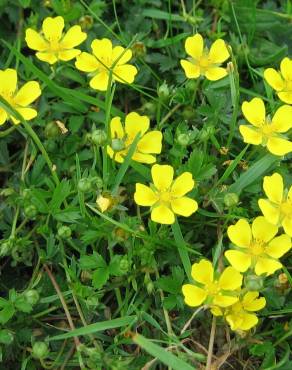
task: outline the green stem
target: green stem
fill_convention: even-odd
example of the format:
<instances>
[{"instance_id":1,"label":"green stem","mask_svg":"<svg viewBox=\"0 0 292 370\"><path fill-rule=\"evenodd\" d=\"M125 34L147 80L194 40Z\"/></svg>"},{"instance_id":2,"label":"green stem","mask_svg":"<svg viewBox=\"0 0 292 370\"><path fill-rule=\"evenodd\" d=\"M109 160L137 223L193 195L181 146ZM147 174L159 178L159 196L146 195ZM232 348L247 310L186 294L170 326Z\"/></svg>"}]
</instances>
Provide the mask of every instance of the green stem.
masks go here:
<instances>
[{"instance_id":1,"label":"green stem","mask_svg":"<svg viewBox=\"0 0 292 370\"><path fill-rule=\"evenodd\" d=\"M13 125L15 126L12 126L9 128L3 131L0 131L0 138L6 137L7 136L17 128L17 126Z\"/></svg>"}]
</instances>

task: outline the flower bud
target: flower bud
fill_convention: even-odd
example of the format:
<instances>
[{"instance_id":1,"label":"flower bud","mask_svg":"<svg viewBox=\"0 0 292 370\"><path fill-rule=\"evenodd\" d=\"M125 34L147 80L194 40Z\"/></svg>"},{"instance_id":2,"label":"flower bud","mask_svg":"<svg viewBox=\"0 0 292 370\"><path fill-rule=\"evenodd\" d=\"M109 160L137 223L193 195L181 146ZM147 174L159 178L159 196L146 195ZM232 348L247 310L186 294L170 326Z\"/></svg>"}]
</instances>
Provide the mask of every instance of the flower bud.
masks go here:
<instances>
[{"instance_id":1,"label":"flower bud","mask_svg":"<svg viewBox=\"0 0 292 370\"><path fill-rule=\"evenodd\" d=\"M90 179L91 185L98 188L98 189L102 189L103 185L103 181L101 177L97 176L96 176L94 177L93 177Z\"/></svg>"},{"instance_id":2,"label":"flower bud","mask_svg":"<svg viewBox=\"0 0 292 370\"><path fill-rule=\"evenodd\" d=\"M169 96L170 92L167 84L166 83L165 81L158 89L158 96L163 100L167 99Z\"/></svg>"},{"instance_id":3,"label":"flower bud","mask_svg":"<svg viewBox=\"0 0 292 370\"><path fill-rule=\"evenodd\" d=\"M247 275L245 279L245 285L248 290L254 291L258 291L262 289L264 285L263 277L255 275Z\"/></svg>"},{"instance_id":4,"label":"flower bud","mask_svg":"<svg viewBox=\"0 0 292 370\"><path fill-rule=\"evenodd\" d=\"M5 240L1 242L0 247L0 256L7 256L10 252L12 248L12 244L9 240Z\"/></svg>"},{"instance_id":5,"label":"flower bud","mask_svg":"<svg viewBox=\"0 0 292 370\"><path fill-rule=\"evenodd\" d=\"M112 205L112 201L111 197L107 196L105 196L99 195L97 199L96 198L96 203L99 208L101 211L103 213L109 209L110 209Z\"/></svg>"},{"instance_id":6,"label":"flower bud","mask_svg":"<svg viewBox=\"0 0 292 370\"><path fill-rule=\"evenodd\" d=\"M132 47L133 56L136 57L141 57L141 58L145 57L147 51L146 47L144 43L140 41L138 41L134 43Z\"/></svg>"},{"instance_id":7,"label":"flower bud","mask_svg":"<svg viewBox=\"0 0 292 370\"><path fill-rule=\"evenodd\" d=\"M185 120L189 120L195 117L195 111L193 107L191 106L186 106L183 110L182 115Z\"/></svg>"},{"instance_id":8,"label":"flower bud","mask_svg":"<svg viewBox=\"0 0 292 370\"><path fill-rule=\"evenodd\" d=\"M81 26L82 30L87 30L91 29L94 23L93 17L89 15L86 15L82 17L79 20L79 25Z\"/></svg>"},{"instance_id":9,"label":"flower bud","mask_svg":"<svg viewBox=\"0 0 292 370\"><path fill-rule=\"evenodd\" d=\"M124 148L125 150L125 145L123 140L116 138L111 141L111 148L112 148L114 152L118 152L123 150Z\"/></svg>"},{"instance_id":10,"label":"flower bud","mask_svg":"<svg viewBox=\"0 0 292 370\"><path fill-rule=\"evenodd\" d=\"M237 194L235 193L227 193L224 197L224 204L229 208L233 207L237 205L239 201L239 198Z\"/></svg>"},{"instance_id":11,"label":"flower bud","mask_svg":"<svg viewBox=\"0 0 292 370\"><path fill-rule=\"evenodd\" d=\"M107 140L107 135L105 131L103 130L97 129L99 130L94 130L91 135L91 140L94 144L98 146L102 146L106 144Z\"/></svg>"},{"instance_id":12,"label":"flower bud","mask_svg":"<svg viewBox=\"0 0 292 370\"><path fill-rule=\"evenodd\" d=\"M59 136L61 132L61 131L58 126L54 121L50 121L52 122L47 123L46 127L45 125L44 133L47 138L54 138Z\"/></svg>"},{"instance_id":13,"label":"flower bud","mask_svg":"<svg viewBox=\"0 0 292 370\"><path fill-rule=\"evenodd\" d=\"M26 300L29 304L34 305L39 301L39 295L38 291L34 289L27 290L24 294Z\"/></svg>"},{"instance_id":14,"label":"flower bud","mask_svg":"<svg viewBox=\"0 0 292 370\"><path fill-rule=\"evenodd\" d=\"M58 236L63 239L66 239L71 237L71 233L72 233L70 228L67 226L64 225L58 228Z\"/></svg>"},{"instance_id":15,"label":"flower bud","mask_svg":"<svg viewBox=\"0 0 292 370\"><path fill-rule=\"evenodd\" d=\"M177 139L178 143L182 146L187 146L190 142L190 138L188 134L184 133L180 134L179 134Z\"/></svg>"},{"instance_id":16,"label":"flower bud","mask_svg":"<svg viewBox=\"0 0 292 370\"><path fill-rule=\"evenodd\" d=\"M127 272L129 268L129 262L127 257L123 257L120 261L119 268L120 266L120 268L123 272Z\"/></svg>"},{"instance_id":17,"label":"flower bud","mask_svg":"<svg viewBox=\"0 0 292 370\"><path fill-rule=\"evenodd\" d=\"M35 342L32 348L32 353L33 357L37 358L38 359L43 359L48 355L49 351L49 349L46 343L44 342L38 341L36 342Z\"/></svg>"},{"instance_id":18,"label":"flower bud","mask_svg":"<svg viewBox=\"0 0 292 370\"><path fill-rule=\"evenodd\" d=\"M29 205L24 208L24 213L26 217L31 219L35 217L36 216L38 212L36 207L32 204Z\"/></svg>"},{"instance_id":19,"label":"flower bud","mask_svg":"<svg viewBox=\"0 0 292 370\"><path fill-rule=\"evenodd\" d=\"M86 178L83 178L78 181L78 190L85 193L85 192L89 192L88 191L92 190L92 184L90 180L91 179Z\"/></svg>"}]
</instances>

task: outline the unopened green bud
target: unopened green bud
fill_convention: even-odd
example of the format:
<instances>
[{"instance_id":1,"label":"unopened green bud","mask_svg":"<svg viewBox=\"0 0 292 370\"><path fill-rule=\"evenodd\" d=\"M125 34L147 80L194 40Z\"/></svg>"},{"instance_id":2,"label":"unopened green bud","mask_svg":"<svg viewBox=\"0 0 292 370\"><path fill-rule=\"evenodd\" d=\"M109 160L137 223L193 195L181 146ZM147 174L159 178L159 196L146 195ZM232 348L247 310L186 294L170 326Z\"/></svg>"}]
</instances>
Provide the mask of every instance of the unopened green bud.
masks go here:
<instances>
[{"instance_id":1,"label":"unopened green bud","mask_svg":"<svg viewBox=\"0 0 292 370\"><path fill-rule=\"evenodd\" d=\"M148 294L151 294L153 292L154 286L153 282L151 281L147 283L146 287Z\"/></svg>"},{"instance_id":2,"label":"unopened green bud","mask_svg":"<svg viewBox=\"0 0 292 370\"><path fill-rule=\"evenodd\" d=\"M263 277L255 275L247 275L245 279L245 285L248 290L254 291L258 291L262 289L264 284Z\"/></svg>"},{"instance_id":3,"label":"unopened green bud","mask_svg":"<svg viewBox=\"0 0 292 370\"><path fill-rule=\"evenodd\" d=\"M185 120L189 120L193 118L194 118L195 114L195 111L193 107L191 106L186 106L183 111L182 113L183 117Z\"/></svg>"},{"instance_id":4,"label":"unopened green bud","mask_svg":"<svg viewBox=\"0 0 292 370\"><path fill-rule=\"evenodd\" d=\"M112 151L118 152L124 149L125 149L125 145L123 140L116 138L117 139L113 139L111 143L111 148L114 150Z\"/></svg>"},{"instance_id":5,"label":"unopened green bud","mask_svg":"<svg viewBox=\"0 0 292 370\"><path fill-rule=\"evenodd\" d=\"M54 138L59 136L61 132L61 131L58 126L54 121L50 121L52 122L47 123L46 127L45 125L44 133L47 138Z\"/></svg>"},{"instance_id":6,"label":"unopened green bud","mask_svg":"<svg viewBox=\"0 0 292 370\"><path fill-rule=\"evenodd\" d=\"M39 301L39 295L38 291L34 289L27 290L24 294L26 300L29 304L34 305Z\"/></svg>"},{"instance_id":7,"label":"unopened green bud","mask_svg":"<svg viewBox=\"0 0 292 370\"><path fill-rule=\"evenodd\" d=\"M67 226L64 225L58 228L58 236L63 239L66 239L71 237L71 233L72 233L70 228Z\"/></svg>"},{"instance_id":8,"label":"unopened green bud","mask_svg":"<svg viewBox=\"0 0 292 370\"><path fill-rule=\"evenodd\" d=\"M97 129L99 130L94 130L91 135L91 140L94 144L98 146L102 146L106 144L107 140L107 135L105 131L103 130Z\"/></svg>"},{"instance_id":9,"label":"unopened green bud","mask_svg":"<svg viewBox=\"0 0 292 370\"><path fill-rule=\"evenodd\" d=\"M187 146L189 144L190 140L189 135L185 133L178 135L178 139L177 139L179 144L182 146Z\"/></svg>"},{"instance_id":10,"label":"unopened green bud","mask_svg":"<svg viewBox=\"0 0 292 370\"><path fill-rule=\"evenodd\" d=\"M86 178L83 178L78 181L78 190L82 192L87 192L91 190L92 190L92 185L90 179Z\"/></svg>"},{"instance_id":11,"label":"unopened green bud","mask_svg":"<svg viewBox=\"0 0 292 370\"><path fill-rule=\"evenodd\" d=\"M24 209L24 213L26 217L30 218L34 218L37 214L38 212L36 207L32 204L27 206Z\"/></svg>"},{"instance_id":12,"label":"unopened green bud","mask_svg":"<svg viewBox=\"0 0 292 370\"><path fill-rule=\"evenodd\" d=\"M162 100L163 98L163 100L168 98L169 96L170 91L169 90L168 86L165 81L159 88L158 91L158 95Z\"/></svg>"},{"instance_id":13,"label":"unopened green bud","mask_svg":"<svg viewBox=\"0 0 292 370\"><path fill-rule=\"evenodd\" d=\"M46 343L44 342L39 341L35 342L32 348L32 353L33 357L37 358L38 359L44 359L49 353L49 349Z\"/></svg>"},{"instance_id":14,"label":"unopened green bud","mask_svg":"<svg viewBox=\"0 0 292 370\"><path fill-rule=\"evenodd\" d=\"M127 272L129 268L129 262L127 258L128 257L123 257L120 261L120 266L119 264L120 269L124 272Z\"/></svg>"},{"instance_id":15,"label":"unopened green bud","mask_svg":"<svg viewBox=\"0 0 292 370\"><path fill-rule=\"evenodd\" d=\"M7 241L0 242L0 256L7 256L10 252L12 248L12 244L9 240L5 240Z\"/></svg>"},{"instance_id":16,"label":"unopened green bud","mask_svg":"<svg viewBox=\"0 0 292 370\"><path fill-rule=\"evenodd\" d=\"M97 176L96 176L94 177L93 177L90 179L91 185L97 187L98 189L102 189L103 185L103 181L101 177Z\"/></svg>"},{"instance_id":17,"label":"unopened green bud","mask_svg":"<svg viewBox=\"0 0 292 370\"><path fill-rule=\"evenodd\" d=\"M237 205L239 201L239 198L237 194L235 193L227 193L224 197L224 204L229 208L233 207Z\"/></svg>"}]
</instances>

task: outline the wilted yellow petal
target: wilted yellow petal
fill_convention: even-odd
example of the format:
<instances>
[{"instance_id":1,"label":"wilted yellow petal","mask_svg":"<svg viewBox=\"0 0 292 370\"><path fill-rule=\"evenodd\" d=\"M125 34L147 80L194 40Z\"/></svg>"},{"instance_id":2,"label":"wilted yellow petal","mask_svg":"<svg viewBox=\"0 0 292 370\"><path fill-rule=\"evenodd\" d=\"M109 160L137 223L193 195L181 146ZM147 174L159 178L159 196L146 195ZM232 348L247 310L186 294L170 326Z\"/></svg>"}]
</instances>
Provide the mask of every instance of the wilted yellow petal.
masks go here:
<instances>
[{"instance_id":1,"label":"wilted yellow petal","mask_svg":"<svg viewBox=\"0 0 292 370\"><path fill-rule=\"evenodd\" d=\"M240 272L244 272L250 267L251 263L251 258L249 254L240 251L232 250L227 250L224 254L228 261L236 270Z\"/></svg>"},{"instance_id":2,"label":"wilted yellow petal","mask_svg":"<svg viewBox=\"0 0 292 370\"><path fill-rule=\"evenodd\" d=\"M173 176L174 172L172 167L168 165L160 165L156 164L152 166L151 171L153 182L157 190L162 191L168 190L173 180Z\"/></svg>"},{"instance_id":3,"label":"wilted yellow petal","mask_svg":"<svg viewBox=\"0 0 292 370\"><path fill-rule=\"evenodd\" d=\"M207 293L202 289L193 285L189 284L186 284L182 286L182 291L185 299L185 303L190 306L193 307L199 306L204 302L207 297Z\"/></svg>"},{"instance_id":4,"label":"wilted yellow petal","mask_svg":"<svg viewBox=\"0 0 292 370\"><path fill-rule=\"evenodd\" d=\"M257 127L261 127L264 123L266 118L265 107L263 100L259 98L253 98L250 102L244 101L242 105L242 111L244 115L248 122Z\"/></svg>"},{"instance_id":5,"label":"wilted yellow petal","mask_svg":"<svg viewBox=\"0 0 292 370\"><path fill-rule=\"evenodd\" d=\"M228 59L230 55L229 54L225 41L221 39L218 39L212 44L209 52L209 58L212 62L213 63L218 64L222 63Z\"/></svg>"},{"instance_id":6,"label":"wilted yellow petal","mask_svg":"<svg viewBox=\"0 0 292 370\"><path fill-rule=\"evenodd\" d=\"M134 199L137 204L143 206L151 206L156 203L159 199L159 197L155 194L151 188L142 184L138 183L136 185L136 190L134 194Z\"/></svg>"},{"instance_id":7,"label":"wilted yellow petal","mask_svg":"<svg viewBox=\"0 0 292 370\"><path fill-rule=\"evenodd\" d=\"M186 197L182 197L180 198L174 199L171 201L171 205L172 211L176 214L181 215L185 217L189 217L192 214L198 209L198 205L196 201L190 198Z\"/></svg>"},{"instance_id":8,"label":"wilted yellow petal","mask_svg":"<svg viewBox=\"0 0 292 370\"><path fill-rule=\"evenodd\" d=\"M214 270L211 262L205 259L201 259L199 263L194 263L192 266L191 275L194 280L205 285L207 285L213 282L214 274Z\"/></svg>"},{"instance_id":9,"label":"wilted yellow petal","mask_svg":"<svg viewBox=\"0 0 292 370\"><path fill-rule=\"evenodd\" d=\"M283 90L284 86L284 82L279 72L272 68L269 68L264 71L264 77L267 82L271 87L277 91L279 91Z\"/></svg>"},{"instance_id":10,"label":"wilted yellow petal","mask_svg":"<svg viewBox=\"0 0 292 370\"><path fill-rule=\"evenodd\" d=\"M256 217L252 224L252 233L255 240L267 242L271 240L277 233L278 231L278 227L268 222L263 216L258 216L260 217Z\"/></svg>"},{"instance_id":11,"label":"wilted yellow petal","mask_svg":"<svg viewBox=\"0 0 292 370\"><path fill-rule=\"evenodd\" d=\"M196 60L199 60L201 57L203 53L204 44L202 36L199 34L194 34L196 35L187 38L185 42L185 47L186 53Z\"/></svg>"},{"instance_id":12,"label":"wilted yellow petal","mask_svg":"<svg viewBox=\"0 0 292 370\"><path fill-rule=\"evenodd\" d=\"M151 213L151 220L158 223L165 224L173 224L175 221L175 217L172 211L167 207L163 205L159 205L154 207Z\"/></svg>"},{"instance_id":13,"label":"wilted yellow petal","mask_svg":"<svg viewBox=\"0 0 292 370\"><path fill-rule=\"evenodd\" d=\"M228 227L227 232L228 236L232 243L236 245L237 246L245 248L249 247L251 240L252 235L251 234L251 229L247 221L243 219L239 220L237 223Z\"/></svg>"}]
</instances>

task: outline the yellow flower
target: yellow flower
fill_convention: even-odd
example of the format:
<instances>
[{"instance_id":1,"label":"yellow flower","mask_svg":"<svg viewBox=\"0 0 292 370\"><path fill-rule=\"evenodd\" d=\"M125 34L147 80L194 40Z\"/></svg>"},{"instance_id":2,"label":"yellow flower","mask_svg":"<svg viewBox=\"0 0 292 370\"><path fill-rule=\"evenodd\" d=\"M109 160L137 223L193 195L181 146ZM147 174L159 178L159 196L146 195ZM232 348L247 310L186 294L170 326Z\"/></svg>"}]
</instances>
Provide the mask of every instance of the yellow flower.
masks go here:
<instances>
[{"instance_id":1,"label":"yellow flower","mask_svg":"<svg viewBox=\"0 0 292 370\"><path fill-rule=\"evenodd\" d=\"M229 250L225 252L225 256L231 265L240 272L244 272L250 267L254 268L256 275L266 274L270 275L283 266L278 259L291 249L291 238L285 234L275 237L278 231L278 227L268 222L263 216L258 216L253 222L251 228L246 220L242 219L238 221L235 225L229 226L227 232L229 238L233 244L239 248L239 250Z\"/></svg>"},{"instance_id":2,"label":"yellow flower","mask_svg":"<svg viewBox=\"0 0 292 370\"><path fill-rule=\"evenodd\" d=\"M280 68L280 72L277 72L274 68L269 68L264 71L264 77L268 84L276 91L279 98L285 103L292 104L292 60L287 57L281 61Z\"/></svg>"},{"instance_id":3,"label":"yellow flower","mask_svg":"<svg viewBox=\"0 0 292 370\"><path fill-rule=\"evenodd\" d=\"M99 195L96 200L96 203L97 205L100 209L102 213L103 213L109 209L113 204L113 200L108 196Z\"/></svg>"},{"instance_id":4,"label":"yellow flower","mask_svg":"<svg viewBox=\"0 0 292 370\"><path fill-rule=\"evenodd\" d=\"M76 68L84 72L88 72L92 77L90 81L90 86L94 89L106 92L108 84L110 70L112 67L112 81L117 81L121 83L126 83L131 84L134 80L137 71L136 67L126 63L132 58L132 50L126 50L120 46L113 47L111 40L104 38L100 40L95 38L91 44L93 54L91 54L84 52L79 55L76 59Z\"/></svg>"},{"instance_id":5,"label":"yellow flower","mask_svg":"<svg viewBox=\"0 0 292 370\"><path fill-rule=\"evenodd\" d=\"M221 307L227 307L238 301L238 297L235 291L241 287L243 278L241 274L232 267L227 267L218 278L214 276L214 270L211 262L207 260L202 260L198 263L193 264L191 274L196 284L187 284L183 285L182 290L186 304L192 307L198 306L204 303L207 304L212 304Z\"/></svg>"},{"instance_id":6,"label":"yellow flower","mask_svg":"<svg viewBox=\"0 0 292 370\"><path fill-rule=\"evenodd\" d=\"M64 19L60 15L54 18L48 17L44 19L42 26L42 34L41 34L30 28L26 30L26 34L25 39L29 48L37 51L36 56L37 58L50 64L54 64L59 60L68 61L74 58L82 52L78 49L74 49L87 38L87 34L82 31L80 26L76 25L72 27L63 35Z\"/></svg>"},{"instance_id":7,"label":"yellow flower","mask_svg":"<svg viewBox=\"0 0 292 370\"><path fill-rule=\"evenodd\" d=\"M215 81L220 79L226 76L227 72L226 68L218 67L230 57L227 47L224 40L220 39L216 40L211 46L209 51L206 47L204 50L204 42L202 36L199 34L195 34L195 35L186 39L185 43L185 47L186 53L190 56L187 60L183 59L180 63L185 72L187 78L197 78L201 75L206 77L208 80Z\"/></svg>"},{"instance_id":8,"label":"yellow flower","mask_svg":"<svg viewBox=\"0 0 292 370\"><path fill-rule=\"evenodd\" d=\"M184 195L193 189L194 185L194 181L190 172L183 172L177 179L173 181L174 172L173 167L166 165L160 165L156 164L151 167L151 172L154 185L151 184L149 187L139 183L136 184L136 191L134 195L134 200L138 205L151 207L151 217L152 221L164 224L173 224L175 221L175 214L181 215L187 217L194 213L197 209L198 205L196 201Z\"/></svg>"},{"instance_id":9,"label":"yellow flower","mask_svg":"<svg viewBox=\"0 0 292 370\"><path fill-rule=\"evenodd\" d=\"M25 120L31 120L37 116L37 111L27 106L33 102L41 95L41 91L39 83L35 81L30 81L25 84L18 90L17 87L17 71L13 69L8 69L4 70L0 70L0 96L6 100ZM0 125L4 124L7 119L11 119L14 124L18 124L19 120L11 115L4 109L0 107Z\"/></svg>"},{"instance_id":10,"label":"yellow flower","mask_svg":"<svg viewBox=\"0 0 292 370\"><path fill-rule=\"evenodd\" d=\"M264 178L263 185L264 191L268 199L259 199L258 203L261 210L266 219L271 223L278 226L283 226L285 233L292 237L292 185L289 190L290 191L284 192L284 188L282 176L276 172L272 176L265 176Z\"/></svg>"},{"instance_id":11,"label":"yellow flower","mask_svg":"<svg viewBox=\"0 0 292 370\"><path fill-rule=\"evenodd\" d=\"M252 313L260 310L265 307L266 301L264 297L258 298L259 293L255 291L249 291L234 304L228 307L223 310L219 307L212 307L211 312L216 316L224 316L233 331L239 330L246 331L257 325L258 321L256 314Z\"/></svg>"},{"instance_id":12,"label":"yellow flower","mask_svg":"<svg viewBox=\"0 0 292 370\"><path fill-rule=\"evenodd\" d=\"M108 146L107 149L108 155L116 161L122 163L129 150L132 143L139 132L141 136L137 144L136 149L132 158L135 161L143 163L152 163L156 162L155 156L150 154L157 154L161 153L162 145L162 133L159 131L153 131L146 133L148 130L151 122L147 116L141 116L134 112L130 112L125 119L125 129L122 125L120 117L114 117L110 122L112 146Z\"/></svg>"},{"instance_id":13,"label":"yellow flower","mask_svg":"<svg viewBox=\"0 0 292 370\"><path fill-rule=\"evenodd\" d=\"M265 105L262 99L258 98L254 98L249 102L245 101L242 105L242 111L246 119L253 126L247 125L240 125L239 130L244 139L244 142L256 145L268 146L266 147L273 155L284 155L292 151L292 142L289 141L283 138L281 134L287 132L292 126L292 106L284 105L277 110L272 119L268 116L266 117Z\"/></svg>"}]
</instances>

